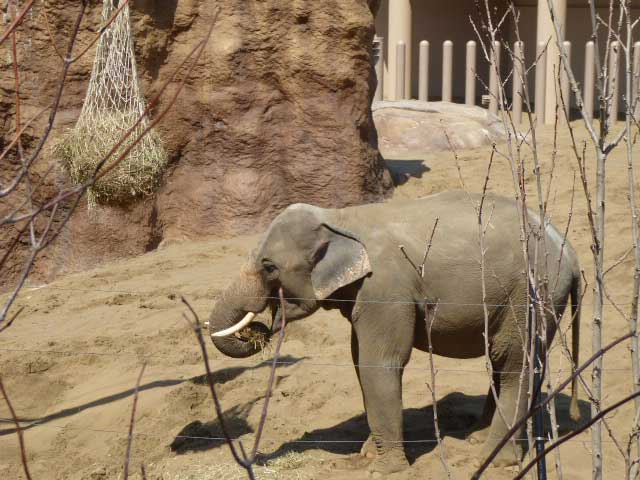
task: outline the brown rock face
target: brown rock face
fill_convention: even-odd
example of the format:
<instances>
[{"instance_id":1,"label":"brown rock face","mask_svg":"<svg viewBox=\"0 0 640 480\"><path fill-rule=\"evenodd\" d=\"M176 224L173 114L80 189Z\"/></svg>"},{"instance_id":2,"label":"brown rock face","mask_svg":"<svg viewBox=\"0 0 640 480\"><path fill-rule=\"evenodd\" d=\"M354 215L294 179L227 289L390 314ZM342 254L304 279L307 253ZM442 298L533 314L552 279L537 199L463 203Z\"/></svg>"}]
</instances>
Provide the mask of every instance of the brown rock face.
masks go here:
<instances>
[{"instance_id":1,"label":"brown rock face","mask_svg":"<svg viewBox=\"0 0 640 480\"><path fill-rule=\"evenodd\" d=\"M282 208L297 201L332 207L382 200L392 189L390 178L378 153L376 136L369 105L376 84L370 62L374 14L378 1L355 0L221 0L216 2L193 0L132 0L132 26L142 90L149 100L199 40L203 39L217 9L219 13L213 36L174 107L157 127L170 157L170 165L155 194L127 207L101 207L87 215L85 202L69 224L68 241L61 244L68 264L81 267L98 261L134 254L154 248L163 240L231 235L261 231ZM21 71L26 80L21 93L25 111L33 113L51 101L62 64L52 48L46 30L40 2L19 33ZM76 121L85 95L94 49L73 66L49 146ZM58 48L64 51L79 3L72 0L49 0L46 11ZM5 43L2 47L0 125L10 127L13 95L10 56ZM78 45L86 45L100 24L100 3L91 6L82 27ZM37 169L42 173L56 160L45 154ZM28 131L36 139L44 127L44 118ZM11 128L1 128L0 146L8 144ZM55 192L64 178L47 180L49 192ZM165 96L157 111L164 109L169 96Z\"/></svg>"}]
</instances>

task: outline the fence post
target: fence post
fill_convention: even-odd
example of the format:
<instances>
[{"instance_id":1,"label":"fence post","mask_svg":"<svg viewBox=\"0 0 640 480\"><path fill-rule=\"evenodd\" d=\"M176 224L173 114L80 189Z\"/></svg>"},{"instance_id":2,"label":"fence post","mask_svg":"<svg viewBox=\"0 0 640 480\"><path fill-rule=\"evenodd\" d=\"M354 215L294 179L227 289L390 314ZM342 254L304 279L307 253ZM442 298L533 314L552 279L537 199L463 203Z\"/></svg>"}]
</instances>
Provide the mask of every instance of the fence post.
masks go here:
<instances>
[{"instance_id":1,"label":"fence post","mask_svg":"<svg viewBox=\"0 0 640 480\"><path fill-rule=\"evenodd\" d=\"M384 62L384 38L376 35L373 41L373 55L374 65L377 82L376 88L374 96L374 101L379 101L383 100L383 82L384 72L383 68Z\"/></svg>"},{"instance_id":2,"label":"fence post","mask_svg":"<svg viewBox=\"0 0 640 480\"><path fill-rule=\"evenodd\" d=\"M547 47L546 43L541 41L537 43L535 70L535 107L536 121L538 126L541 126L545 124L545 103L546 81L547 53Z\"/></svg>"},{"instance_id":3,"label":"fence post","mask_svg":"<svg viewBox=\"0 0 640 480\"><path fill-rule=\"evenodd\" d=\"M476 50L477 50L475 41L472 40L467 42L466 47L465 88L465 104L469 106L474 106L476 97Z\"/></svg>"},{"instance_id":4,"label":"fence post","mask_svg":"<svg viewBox=\"0 0 640 480\"><path fill-rule=\"evenodd\" d=\"M396 96L395 100L401 100L405 99L405 66L406 46L403 41L399 41L396 46Z\"/></svg>"},{"instance_id":5,"label":"fence post","mask_svg":"<svg viewBox=\"0 0 640 480\"><path fill-rule=\"evenodd\" d=\"M615 41L610 44L609 68L608 75L609 75L608 82L607 97L611 98L610 114L609 117L611 122L617 121L618 111L618 104L619 68L618 55L619 57L618 42Z\"/></svg>"},{"instance_id":6,"label":"fence post","mask_svg":"<svg viewBox=\"0 0 640 480\"><path fill-rule=\"evenodd\" d=\"M571 97L570 90L569 77L562 61L558 63L558 68L560 68L560 87L566 115L561 116L560 120L565 121L570 118ZM571 66L571 42L567 41L563 41L563 48L566 53L567 59L567 63Z\"/></svg>"},{"instance_id":7,"label":"fence post","mask_svg":"<svg viewBox=\"0 0 640 480\"><path fill-rule=\"evenodd\" d=\"M498 92L500 77L500 55L501 45L499 41L495 41L490 52L490 57L491 55L489 90L490 100L489 109L492 114L497 114L498 110Z\"/></svg>"},{"instance_id":8,"label":"fence post","mask_svg":"<svg viewBox=\"0 0 640 480\"><path fill-rule=\"evenodd\" d=\"M515 125L519 125L522 120L522 102L524 94L524 44L521 40L514 43L513 67L512 82L512 117Z\"/></svg>"},{"instance_id":9,"label":"fence post","mask_svg":"<svg viewBox=\"0 0 640 480\"><path fill-rule=\"evenodd\" d=\"M452 84L453 62L453 42L447 39L443 44L443 56L442 79L442 102L452 102Z\"/></svg>"},{"instance_id":10,"label":"fence post","mask_svg":"<svg viewBox=\"0 0 640 480\"><path fill-rule=\"evenodd\" d=\"M634 113L634 117L638 120L638 111L640 110L640 106L638 100L640 80L640 41L634 43L633 58L633 69L632 92L632 98L628 101L630 101L630 108L632 108Z\"/></svg>"},{"instance_id":11,"label":"fence post","mask_svg":"<svg viewBox=\"0 0 640 480\"><path fill-rule=\"evenodd\" d=\"M419 100L424 101L428 101L429 71L429 41L424 40L419 43Z\"/></svg>"},{"instance_id":12,"label":"fence post","mask_svg":"<svg viewBox=\"0 0 640 480\"><path fill-rule=\"evenodd\" d=\"M588 41L585 46L585 63L583 89L584 108L589 120L593 118L594 108L594 93L595 71L595 45L593 41Z\"/></svg>"}]
</instances>

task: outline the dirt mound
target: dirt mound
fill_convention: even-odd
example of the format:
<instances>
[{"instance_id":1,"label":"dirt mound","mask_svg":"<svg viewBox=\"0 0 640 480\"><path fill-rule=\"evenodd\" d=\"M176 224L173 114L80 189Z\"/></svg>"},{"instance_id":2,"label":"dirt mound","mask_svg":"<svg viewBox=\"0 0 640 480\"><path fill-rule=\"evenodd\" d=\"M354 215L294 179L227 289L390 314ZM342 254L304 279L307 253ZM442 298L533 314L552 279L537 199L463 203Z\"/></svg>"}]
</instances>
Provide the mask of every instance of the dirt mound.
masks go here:
<instances>
[{"instance_id":1,"label":"dirt mound","mask_svg":"<svg viewBox=\"0 0 640 480\"><path fill-rule=\"evenodd\" d=\"M203 377L204 371L193 335L181 317L180 295L186 296L203 318L210 312L215 296L235 273L258 239L252 236L224 240L187 242L124 261L114 262L84 273L67 276L47 286L32 285L21 293L19 304L26 307L20 319L0 337L0 373L26 430L27 453L34 479L115 479L121 476L134 384L142 363L148 363L141 387L132 456L132 471L137 473L144 462L150 479L174 480L245 479L220 439L221 433ZM321 312L289 326L260 454L259 478L354 480L365 477L357 454L368 432L360 390L351 362L349 342L350 324L334 313ZM483 359L461 360L436 357L438 412L453 478L469 478L480 447L467 441L480 415L488 388ZM251 448L260 415L267 378L269 355L241 360L224 358L208 343L212 367L232 434ZM404 374L405 429L411 469L390 479L445 478L435 444L431 396L425 384L429 379L427 355L416 351ZM631 243L625 163L619 154L609 159L607 211L608 219L607 266L621 258ZM426 165L419 177L411 174L392 199L415 198L460 185L451 156L431 153L419 161ZM565 226L572 195L574 162L570 155L568 135L560 134L549 208L555 225ZM628 350L621 346L606 355L604 377L605 406L628 394L631 388ZM0 403L0 478L22 479L16 438L5 404ZM588 431L560 447L565 479L588 478L591 466ZM593 275L584 197L577 190L569 234L588 279ZM469 189L479 190L484 181L489 151L485 149L460 151L461 172ZM622 304L629 302L633 260L630 256L607 275L609 294ZM504 162L494 161L489 190L509 195L512 191L511 171ZM605 344L627 332L628 325L608 303L605 310L604 340ZM623 478L624 462L605 434L605 470L610 478ZM630 405L607 419L610 427L623 443L634 418ZM591 288L586 288L581 335L583 359L590 356ZM538 131L543 144L540 153L544 175L551 171L552 131ZM557 403L561 432L572 428L568 414L568 390ZM552 381L565 378L570 367L553 348ZM513 478L512 470L492 468L486 477L499 480ZM580 400L584 422L589 419L588 402ZM530 192L535 192L532 175L526 180Z\"/></svg>"}]
</instances>

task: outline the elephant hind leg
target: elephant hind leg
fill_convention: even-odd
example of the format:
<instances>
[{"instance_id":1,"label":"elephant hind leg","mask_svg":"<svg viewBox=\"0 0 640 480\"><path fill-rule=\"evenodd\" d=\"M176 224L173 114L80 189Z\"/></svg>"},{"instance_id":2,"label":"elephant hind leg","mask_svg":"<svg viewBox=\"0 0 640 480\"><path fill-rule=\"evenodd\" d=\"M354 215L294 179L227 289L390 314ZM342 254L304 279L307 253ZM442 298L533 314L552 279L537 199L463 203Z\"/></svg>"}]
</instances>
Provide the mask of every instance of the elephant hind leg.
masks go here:
<instances>
[{"instance_id":1,"label":"elephant hind leg","mask_svg":"<svg viewBox=\"0 0 640 480\"><path fill-rule=\"evenodd\" d=\"M493 363L493 367L499 380L499 387L498 400L483 448L483 456L486 457L506 435L514 422L525 414L527 407L528 377L527 371L522 372L523 364L523 353L519 346L510 351L505 361ZM518 464L522 458L526 441L524 428L521 428L502 449L493 461L495 466L506 466Z\"/></svg>"}]
</instances>

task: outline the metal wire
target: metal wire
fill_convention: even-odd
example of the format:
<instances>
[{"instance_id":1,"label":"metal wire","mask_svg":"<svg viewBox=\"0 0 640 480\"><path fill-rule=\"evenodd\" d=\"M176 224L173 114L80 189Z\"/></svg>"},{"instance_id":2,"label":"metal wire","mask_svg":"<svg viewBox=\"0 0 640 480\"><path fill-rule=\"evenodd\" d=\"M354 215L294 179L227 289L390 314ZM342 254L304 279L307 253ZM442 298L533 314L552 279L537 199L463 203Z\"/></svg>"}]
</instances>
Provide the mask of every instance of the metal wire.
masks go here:
<instances>
[{"instance_id":1,"label":"metal wire","mask_svg":"<svg viewBox=\"0 0 640 480\"><path fill-rule=\"evenodd\" d=\"M0 352L23 353L35 353L57 355L76 355L81 356L134 357L142 359L155 358L182 358L178 355L150 354L140 354L132 352L100 352L63 350L50 350L15 348L0 348ZM305 357L294 360L277 360L276 365L294 365L303 362L307 365L312 366L324 367L373 368L396 369L428 371L428 367L408 366L402 367L402 366L367 364L341 363L322 362L322 363L310 361ZM437 372L483 373L487 373L487 369L451 368L444 368L436 367ZM263 362L254 363L250 365L243 364L233 359L222 358L215 361L219 364L227 364L250 367L259 365ZM631 367L625 368L603 368L602 371L614 372L617 371L631 371ZM521 373L521 371L512 371L492 370L493 373ZM557 370L549 373L561 374L565 370Z\"/></svg>"},{"instance_id":2,"label":"metal wire","mask_svg":"<svg viewBox=\"0 0 640 480\"><path fill-rule=\"evenodd\" d=\"M328 301L339 303L383 304L393 304L439 306L475 306L502 307L530 307L529 303L522 304L518 303L485 303L446 302L412 301L375 300L331 299ZM107 293L138 295L158 295L158 291L109 290L111 289L88 289L59 287L47 285L24 287L24 289L36 291L45 288L54 290L65 291L84 292ZM231 296L234 298L259 299L268 300L279 300L278 296ZM317 301L317 298L297 297L285 297L285 300L304 301ZM629 306L632 302L605 302L604 305ZM567 307L572 304L554 304L555 307ZM214 299L220 298L220 295L213 295L207 298Z\"/></svg>"},{"instance_id":3,"label":"metal wire","mask_svg":"<svg viewBox=\"0 0 640 480\"><path fill-rule=\"evenodd\" d=\"M118 430L89 428L83 427L75 427L68 425L63 426L39 424L36 422L26 425L26 428L53 428L63 430L79 430L100 433L114 434L126 436L128 432ZM362 444L367 439L361 440L333 440L319 439L317 440L286 440L286 444ZM178 439L203 440L225 442L228 440L223 437L196 436L178 434L173 438ZM473 433L477 429L466 429L464 430L455 430L442 432L443 436L463 435ZM437 443L437 438L429 439L404 440L400 443L406 444ZM167 435L142 432L134 432L132 436L140 436L165 438ZM580 443L590 444L591 440L581 440L574 437L573 441ZM12 419L0 418L0 422L13 423ZM282 440L264 439L264 441L273 443L282 442ZM526 442L527 438L513 439L518 442ZM237 441L241 438L232 438L231 441ZM388 441L397 445L398 441ZM612 443L611 439L604 441Z\"/></svg>"}]
</instances>

